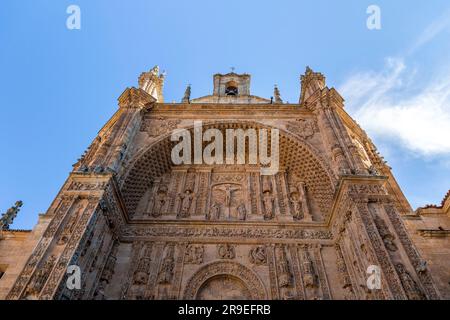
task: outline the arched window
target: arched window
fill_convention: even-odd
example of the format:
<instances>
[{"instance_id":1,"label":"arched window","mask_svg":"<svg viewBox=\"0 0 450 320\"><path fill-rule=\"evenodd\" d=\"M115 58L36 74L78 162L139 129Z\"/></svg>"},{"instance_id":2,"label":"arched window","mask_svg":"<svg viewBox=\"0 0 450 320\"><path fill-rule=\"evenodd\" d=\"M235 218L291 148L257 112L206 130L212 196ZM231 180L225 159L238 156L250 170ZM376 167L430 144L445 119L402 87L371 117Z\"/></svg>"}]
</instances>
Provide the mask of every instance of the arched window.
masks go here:
<instances>
[{"instance_id":1,"label":"arched window","mask_svg":"<svg viewBox=\"0 0 450 320\"><path fill-rule=\"evenodd\" d=\"M226 84L225 93L225 95L232 96L237 96L238 94L238 89L237 84L233 81L231 81Z\"/></svg>"}]
</instances>

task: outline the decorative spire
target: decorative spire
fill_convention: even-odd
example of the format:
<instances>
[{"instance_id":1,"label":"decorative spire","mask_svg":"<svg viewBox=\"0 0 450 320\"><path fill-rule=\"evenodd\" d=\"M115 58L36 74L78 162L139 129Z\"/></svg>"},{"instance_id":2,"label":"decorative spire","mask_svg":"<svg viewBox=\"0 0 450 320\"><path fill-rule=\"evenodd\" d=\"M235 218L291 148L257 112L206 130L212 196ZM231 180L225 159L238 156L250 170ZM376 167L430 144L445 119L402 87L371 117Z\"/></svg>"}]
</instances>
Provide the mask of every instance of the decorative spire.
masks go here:
<instances>
[{"instance_id":1,"label":"decorative spire","mask_svg":"<svg viewBox=\"0 0 450 320\"><path fill-rule=\"evenodd\" d=\"M142 108L151 103L156 101L156 98L152 96L142 89L138 89L133 87L125 89L125 90L118 99L119 107L124 108Z\"/></svg>"},{"instance_id":2,"label":"decorative spire","mask_svg":"<svg viewBox=\"0 0 450 320\"><path fill-rule=\"evenodd\" d=\"M308 65L305 70L305 74L301 76L301 90L300 103L303 103L310 96L315 92L324 88L325 86L325 78L322 74L318 72L314 72Z\"/></svg>"},{"instance_id":3,"label":"decorative spire","mask_svg":"<svg viewBox=\"0 0 450 320\"><path fill-rule=\"evenodd\" d=\"M10 208L4 213L3 213L1 218L0 219L0 230L9 230L10 225L12 224L14 219L15 219L23 204L23 202L21 201L17 201L14 206Z\"/></svg>"},{"instance_id":4,"label":"decorative spire","mask_svg":"<svg viewBox=\"0 0 450 320\"><path fill-rule=\"evenodd\" d=\"M188 84L185 91L184 96L182 100L182 103L190 103L191 88L191 84Z\"/></svg>"},{"instance_id":5,"label":"decorative spire","mask_svg":"<svg viewBox=\"0 0 450 320\"><path fill-rule=\"evenodd\" d=\"M283 100L281 98L280 92L276 84L274 86L274 102L277 104L283 103Z\"/></svg>"},{"instance_id":6,"label":"decorative spire","mask_svg":"<svg viewBox=\"0 0 450 320\"><path fill-rule=\"evenodd\" d=\"M163 99L163 87L165 75L165 72L159 73L159 67L155 65L151 70L147 72L143 72L140 76L138 80L139 88L143 90L149 94L156 99L160 103L164 102Z\"/></svg>"}]
</instances>

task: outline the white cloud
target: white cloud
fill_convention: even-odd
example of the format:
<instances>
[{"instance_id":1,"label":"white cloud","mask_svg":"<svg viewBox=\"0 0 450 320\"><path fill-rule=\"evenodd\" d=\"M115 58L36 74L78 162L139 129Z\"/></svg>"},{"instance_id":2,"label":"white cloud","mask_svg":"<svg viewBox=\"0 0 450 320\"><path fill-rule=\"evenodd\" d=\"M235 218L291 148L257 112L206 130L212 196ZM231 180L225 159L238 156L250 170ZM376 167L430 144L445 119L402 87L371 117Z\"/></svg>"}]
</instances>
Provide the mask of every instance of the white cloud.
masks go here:
<instances>
[{"instance_id":1,"label":"white cloud","mask_svg":"<svg viewBox=\"0 0 450 320\"><path fill-rule=\"evenodd\" d=\"M446 10L440 17L425 28L422 33L418 36L416 40L413 44L408 53L411 54L418 49L435 38L437 36L444 31L448 31L450 27L450 10Z\"/></svg>"},{"instance_id":2,"label":"white cloud","mask_svg":"<svg viewBox=\"0 0 450 320\"><path fill-rule=\"evenodd\" d=\"M409 71L402 59L394 58L388 58L384 71L378 72L369 71L353 75L341 86L340 91L345 99L347 109L371 136L387 137L395 144L400 145L421 155L440 155L450 153L450 72L425 86L411 95L409 85L416 74L414 69Z\"/></svg>"}]
</instances>

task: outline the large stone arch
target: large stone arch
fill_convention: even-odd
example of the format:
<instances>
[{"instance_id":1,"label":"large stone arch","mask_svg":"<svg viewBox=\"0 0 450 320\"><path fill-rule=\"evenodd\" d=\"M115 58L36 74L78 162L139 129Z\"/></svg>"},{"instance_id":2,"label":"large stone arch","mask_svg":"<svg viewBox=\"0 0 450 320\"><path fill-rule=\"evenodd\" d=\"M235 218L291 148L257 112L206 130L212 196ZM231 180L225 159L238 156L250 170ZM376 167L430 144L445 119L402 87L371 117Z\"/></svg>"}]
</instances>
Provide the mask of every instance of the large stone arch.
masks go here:
<instances>
[{"instance_id":1,"label":"large stone arch","mask_svg":"<svg viewBox=\"0 0 450 320\"><path fill-rule=\"evenodd\" d=\"M324 217L328 215L331 208L336 180L329 165L315 148L305 140L294 134L278 127L280 134L280 165L286 167L306 182ZM147 147L136 153L127 165L128 170L124 173L121 186L121 190L125 205L129 213L133 213L140 199L151 185L154 178L158 177L171 169L172 165L170 155L174 143L170 140L171 132L161 136ZM271 129L268 125L252 121L225 120L219 121L203 122L203 129L213 127L218 129L235 128L245 129L252 128L258 129L262 128ZM193 131L193 125L182 128Z\"/></svg>"},{"instance_id":2,"label":"large stone arch","mask_svg":"<svg viewBox=\"0 0 450 320\"><path fill-rule=\"evenodd\" d=\"M257 275L253 271L239 263L231 261L216 261L202 267L187 281L184 292L183 298L189 300L197 299L198 297L199 290L212 279L217 279L217 277L226 277L229 279L235 279L245 285L246 289L246 293L248 292L250 300L263 300L268 299L266 290L264 285Z\"/></svg>"}]
</instances>

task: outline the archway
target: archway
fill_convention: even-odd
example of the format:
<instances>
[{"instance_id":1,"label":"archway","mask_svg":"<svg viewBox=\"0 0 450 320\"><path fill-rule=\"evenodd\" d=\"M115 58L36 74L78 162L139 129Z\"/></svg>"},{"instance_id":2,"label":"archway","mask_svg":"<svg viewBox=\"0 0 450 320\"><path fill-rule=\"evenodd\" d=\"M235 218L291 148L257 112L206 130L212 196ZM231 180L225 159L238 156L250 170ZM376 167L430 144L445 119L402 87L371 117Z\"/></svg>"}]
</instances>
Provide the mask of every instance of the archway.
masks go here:
<instances>
[{"instance_id":1,"label":"archway","mask_svg":"<svg viewBox=\"0 0 450 320\"><path fill-rule=\"evenodd\" d=\"M241 299L260 300L267 299L267 294L264 285L255 273L246 267L238 263L230 261L215 261L199 269L186 283L184 294L184 299ZM224 292L214 292L218 289Z\"/></svg>"}]
</instances>

